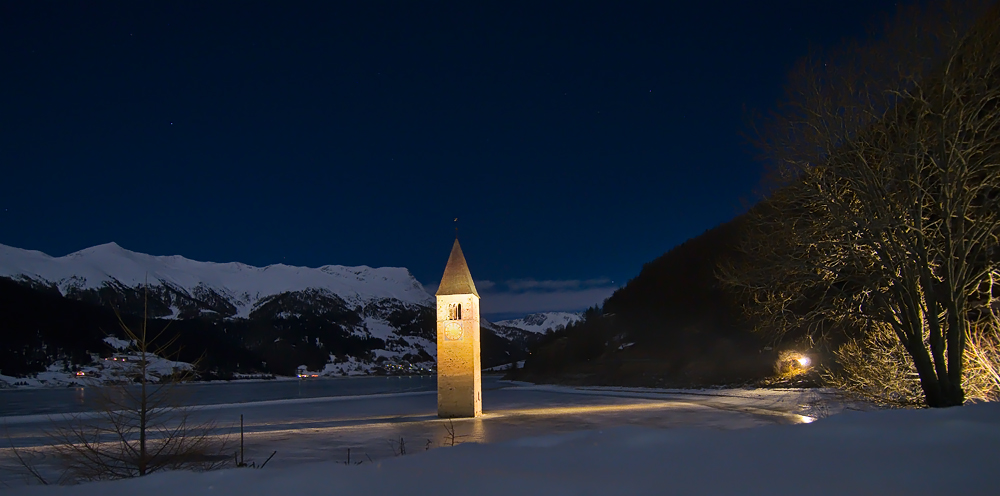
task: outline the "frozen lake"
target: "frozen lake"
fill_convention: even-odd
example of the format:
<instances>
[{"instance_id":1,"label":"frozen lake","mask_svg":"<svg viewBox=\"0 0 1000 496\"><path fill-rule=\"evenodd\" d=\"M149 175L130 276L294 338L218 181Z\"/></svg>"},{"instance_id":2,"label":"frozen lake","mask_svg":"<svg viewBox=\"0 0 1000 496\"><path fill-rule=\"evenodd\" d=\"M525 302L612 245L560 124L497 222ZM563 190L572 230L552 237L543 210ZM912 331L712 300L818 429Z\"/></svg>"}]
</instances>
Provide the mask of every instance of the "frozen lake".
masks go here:
<instances>
[{"instance_id":1,"label":"frozen lake","mask_svg":"<svg viewBox=\"0 0 1000 496\"><path fill-rule=\"evenodd\" d=\"M494 443L519 438L538 438L581 431L598 431L624 426L637 426L664 429L691 427L718 429L740 429L765 425L803 423L841 407L821 390L731 390L689 391L610 388L580 388L518 384L484 377L483 418L444 420L436 417L436 383L433 377L368 377L357 378L185 385L192 404L191 413L193 422L215 422L217 435L228 440L227 453L238 448L240 414L244 416L247 459L259 462L278 451L268 466L281 467L316 461L346 461L349 448L353 460L378 460L393 457L399 450L400 439L409 453L462 443ZM46 446L51 442L44 432L67 417L63 414L86 415L87 389L0 391L5 414L0 420L7 437L4 443L35 450L32 455L42 467L53 471ZM11 449L0 447L1 481L10 484L24 483L11 460Z\"/></svg>"},{"instance_id":2,"label":"frozen lake","mask_svg":"<svg viewBox=\"0 0 1000 496\"><path fill-rule=\"evenodd\" d=\"M433 376L390 376L386 377L367 377L250 381L191 383L178 386L178 391L184 398L184 403L190 405L206 405L228 403L242 403L273 400L361 395L421 391L435 391L437 379ZM87 394L90 387L63 387L59 388L30 388L0 389L0 417L39 414L51 414L84 412L93 409L92 396ZM496 382L496 377L484 378L484 387L491 381Z\"/></svg>"},{"instance_id":3,"label":"frozen lake","mask_svg":"<svg viewBox=\"0 0 1000 496\"><path fill-rule=\"evenodd\" d=\"M843 413L808 425L787 425L838 412L843 406L829 390L739 389L694 391L537 386L490 380L495 388L484 392L485 414L482 418L450 421L435 418L435 391L390 392L358 396L296 398L194 407L198 420L216 419L222 436L242 412L247 418L247 458L258 463L277 452L264 470L231 469L202 473L178 471L123 481L88 483L72 487L27 487L23 470L10 459L10 448L0 450L0 483L12 495L31 496L133 494L160 496L311 494L374 494L433 493L442 495L493 494L585 495L742 494L994 494L999 480L994 456L1000 437L1000 411L997 404L979 404L957 408ZM9 440L27 447L20 451L51 481L60 475L49 448L29 447L45 438L32 438L52 420L44 414L3 418L15 431ZM397 456L402 438L408 456ZM350 448L352 466L344 465ZM453 449L449 428L455 432Z\"/></svg>"}]
</instances>

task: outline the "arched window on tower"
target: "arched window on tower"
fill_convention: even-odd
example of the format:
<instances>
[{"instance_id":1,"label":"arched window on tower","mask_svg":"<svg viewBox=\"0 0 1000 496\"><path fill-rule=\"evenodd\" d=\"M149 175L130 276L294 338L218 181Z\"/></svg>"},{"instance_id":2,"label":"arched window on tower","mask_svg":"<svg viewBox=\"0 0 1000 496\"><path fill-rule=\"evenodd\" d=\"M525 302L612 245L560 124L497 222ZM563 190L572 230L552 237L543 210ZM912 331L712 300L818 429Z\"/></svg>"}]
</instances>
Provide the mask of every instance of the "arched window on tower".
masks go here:
<instances>
[{"instance_id":1,"label":"arched window on tower","mask_svg":"<svg viewBox=\"0 0 1000 496\"><path fill-rule=\"evenodd\" d=\"M449 304L449 320L462 320L462 311L461 304L455 303Z\"/></svg>"}]
</instances>

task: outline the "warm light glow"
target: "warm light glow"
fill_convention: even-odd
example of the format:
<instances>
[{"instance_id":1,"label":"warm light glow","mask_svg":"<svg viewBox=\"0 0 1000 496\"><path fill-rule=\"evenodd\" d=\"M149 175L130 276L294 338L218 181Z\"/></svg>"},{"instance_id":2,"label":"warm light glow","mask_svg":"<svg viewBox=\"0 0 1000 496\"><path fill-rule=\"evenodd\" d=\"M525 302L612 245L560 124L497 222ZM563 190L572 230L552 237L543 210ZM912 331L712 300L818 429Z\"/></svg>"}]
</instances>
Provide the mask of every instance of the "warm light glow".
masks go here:
<instances>
[{"instance_id":1,"label":"warm light glow","mask_svg":"<svg viewBox=\"0 0 1000 496\"><path fill-rule=\"evenodd\" d=\"M687 406L687 404L668 402L648 402L621 404L601 405L557 406L531 408L524 408L498 411L483 415L487 418L500 418L514 416L543 416L576 415L615 412L620 412L675 408L679 406Z\"/></svg>"},{"instance_id":2,"label":"warm light glow","mask_svg":"<svg viewBox=\"0 0 1000 496\"><path fill-rule=\"evenodd\" d=\"M779 352L779 356L775 366L776 377L783 379L790 379L797 376L809 373L812 369L812 359L807 355L799 351L793 350L784 350Z\"/></svg>"},{"instance_id":3,"label":"warm light glow","mask_svg":"<svg viewBox=\"0 0 1000 496\"><path fill-rule=\"evenodd\" d=\"M499 436L511 426L519 425L517 417L549 417L556 418L561 416L621 414L648 412L661 418L671 409L690 409L696 404L671 398L663 401L655 400L635 399L628 403L551 406L528 408L516 408L486 412L475 418L438 418L436 412L428 411L405 415L383 415L334 417L296 420L297 427L259 431L254 434L258 439L281 439L291 435L312 435L323 434L352 435L359 433L374 439L398 436L402 426L417 427L427 432L443 432L441 425L452 422L462 435L460 442L485 442L489 439L488 432L493 423L505 418L515 420L511 423L497 422ZM747 412L784 418L794 423L811 423L818 418L774 410L751 408ZM271 422L250 422L246 427L274 427ZM309 398L306 402L317 402L340 401L329 398ZM437 394L433 392L403 393L408 396L421 396Z\"/></svg>"},{"instance_id":4,"label":"warm light glow","mask_svg":"<svg viewBox=\"0 0 1000 496\"><path fill-rule=\"evenodd\" d=\"M403 423L410 425L427 425L436 431L442 423L453 422L457 426L467 422L479 422L510 417L525 416L554 416L633 412L690 407L689 403L670 401L651 401L647 400L639 403L561 406L556 406L533 408L519 408L483 413L480 417L470 418L452 418L442 419L431 413L400 416L396 415L382 416L367 416L303 420L295 423L313 424L302 428L279 429L257 432L254 436L280 436L297 433L307 433L311 434L324 433L387 430L398 430ZM344 424L351 422L363 422L355 424L323 426L318 424L333 422ZM255 423L247 426L268 425L267 423ZM430 394L425 392L418 392L413 395ZM323 401L327 398L318 398L316 400ZM463 437L463 441L471 440Z\"/></svg>"},{"instance_id":5,"label":"warm light glow","mask_svg":"<svg viewBox=\"0 0 1000 496\"><path fill-rule=\"evenodd\" d=\"M474 293L437 295L437 337L438 415L444 418L455 418L478 417L482 412L481 364L480 345L479 299Z\"/></svg>"},{"instance_id":6,"label":"warm light glow","mask_svg":"<svg viewBox=\"0 0 1000 496\"><path fill-rule=\"evenodd\" d=\"M77 374L75 375L80 376L85 376L85 372L81 371L79 371L75 373Z\"/></svg>"}]
</instances>

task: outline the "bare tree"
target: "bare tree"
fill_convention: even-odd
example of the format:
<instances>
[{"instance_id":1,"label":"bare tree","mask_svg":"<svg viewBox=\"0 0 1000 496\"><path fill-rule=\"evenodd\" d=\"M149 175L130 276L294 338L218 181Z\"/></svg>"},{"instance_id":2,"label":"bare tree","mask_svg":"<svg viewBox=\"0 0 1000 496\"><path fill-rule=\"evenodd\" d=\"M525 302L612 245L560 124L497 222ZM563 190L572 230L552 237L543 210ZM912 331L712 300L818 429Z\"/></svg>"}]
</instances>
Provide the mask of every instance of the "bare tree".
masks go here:
<instances>
[{"instance_id":1,"label":"bare tree","mask_svg":"<svg viewBox=\"0 0 1000 496\"><path fill-rule=\"evenodd\" d=\"M163 359L178 337L161 340L166 327L154 336L150 334L145 314L138 330L131 329L118 313L119 326L130 344L127 353L120 357L123 362L121 381L115 385L96 388L98 410L92 414L80 414L67 424L57 425L51 433L58 456L64 463L72 480L98 480L136 477L171 469L210 469L222 465L229 457L222 454L224 442L213 435L214 423L191 423L189 410L181 405L182 398L177 386L192 376L193 367Z\"/></svg>"},{"instance_id":2,"label":"bare tree","mask_svg":"<svg viewBox=\"0 0 1000 496\"><path fill-rule=\"evenodd\" d=\"M899 407L913 407L923 405L925 401L918 376L915 371L912 360L890 326L872 326L862 337L851 340L841 346L834 352L839 366L825 369L823 376L826 384L875 404Z\"/></svg>"},{"instance_id":3,"label":"bare tree","mask_svg":"<svg viewBox=\"0 0 1000 496\"><path fill-rule=\"evenodd\" d=\"M912 361L926 405L934 407L963 404L963 359L970 330L997 300L991 282L998 274L1000 223L1000 7L992 3L971 1L902 9L884 31L865 44L854 44L804 60L793 74L787 97L777 111L760 120L759 146L774 169L777 188L753 213L749 235L742 247L744 261L720 268L723 281L746 292L761 331L778 338L794 331L815 340L831 329L891 333Z\"/></svg>"},{"instance_id":4,"label":"bare tree","mask_svg":"<svg viewBox=\"0 0 1000 496\"><path fill-rule=\"evenodd\" d=\"M822 376L829 385L877 404L907 407L918 406L925 403L919 379L911 358L894 333L887 325L871 328L863 337L850 340L835 351L839 367L827 368ZM991 318L974 322L966 343L962 385L968 400L989 401L1000 401L1000 320L995 314Z\"/></svg>"}]
</instances>

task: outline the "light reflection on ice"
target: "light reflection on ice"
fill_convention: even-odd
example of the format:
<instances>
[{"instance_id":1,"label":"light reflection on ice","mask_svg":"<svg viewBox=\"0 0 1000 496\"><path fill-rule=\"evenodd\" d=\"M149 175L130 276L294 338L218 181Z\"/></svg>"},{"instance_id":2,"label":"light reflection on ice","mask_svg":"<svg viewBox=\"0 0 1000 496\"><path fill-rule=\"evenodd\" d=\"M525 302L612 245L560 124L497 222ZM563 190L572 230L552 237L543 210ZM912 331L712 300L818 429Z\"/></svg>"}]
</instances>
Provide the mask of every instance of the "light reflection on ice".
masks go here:
<instances>
[{"instance_id":1,"label":"light reflection on ice","mask_svg":"<svg viewBox=\"0 0 1000 496\"><path fill-rule=\"evenodd\" d=\"M772 424L810 423L817 417L806 406L814 403L815 391L722 391L632 390L622 388L582 389L554 386L524 386L491 381L484 395L484 416L476 419L439 419L436 414L436 392L417 380L415 392L406 386L407 380L377 380L392 384L397 392L331 397L304 397L197 406L190 410L192 422L215 421L218 436L238 439L239 415L245 415L247 455L265 457L275 450L278 454L267 467L291 466L307 462L345 460L348 448L357 456L376 461L394 456L392 444L405 440L408 453L467 443L493 443L631 426L658 429L692 428L739 429ZM58 415L38 414L0 418L10 430L9 437L19 446L39 446L47 443L44 431ZM272 384L261 384L262 391L271 392ZM224 393L226 385L208 387ZM0 448L0 463L8 453ZM360 380L357 384L369 384L374 380ZM445 427L454 427L453 438Z\"/></svg>"}]
</instances>

